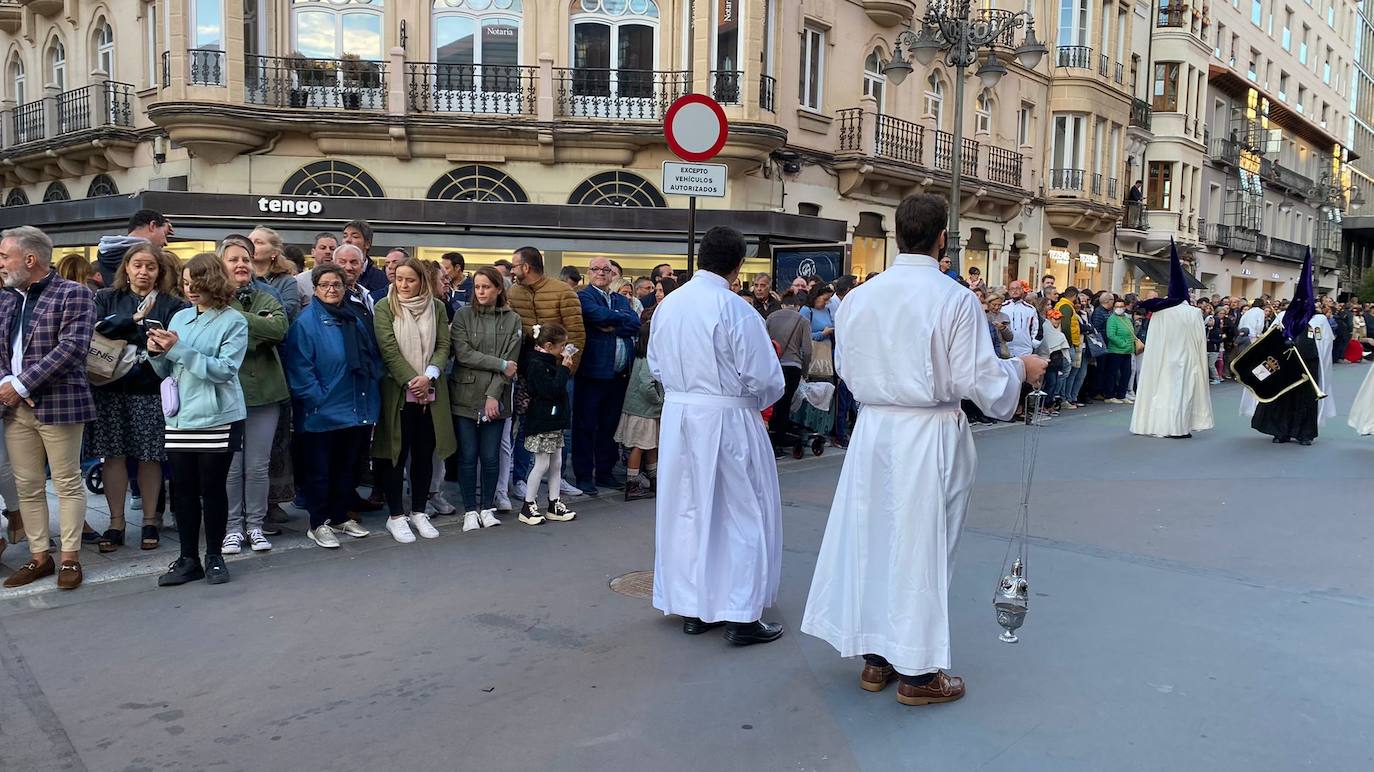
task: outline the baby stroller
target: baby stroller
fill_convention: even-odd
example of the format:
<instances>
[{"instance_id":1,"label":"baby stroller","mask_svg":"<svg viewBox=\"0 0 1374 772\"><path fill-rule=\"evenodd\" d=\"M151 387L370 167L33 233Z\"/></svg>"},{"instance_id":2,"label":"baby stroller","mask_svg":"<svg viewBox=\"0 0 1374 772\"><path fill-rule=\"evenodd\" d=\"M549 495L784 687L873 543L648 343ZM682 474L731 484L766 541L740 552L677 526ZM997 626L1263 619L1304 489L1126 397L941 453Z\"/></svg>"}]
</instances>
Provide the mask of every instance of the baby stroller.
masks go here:
<instances>
[{"instance_id":1,"label":"baby stroller","mask_svg":"<svg viewBox=\"0 0 1374 772\"><path fill-rule=\"evenodd\" d=\"M809 445L814 456L822 456L826 445L826 438L833 428L836 415L832 409L834 404L836 388L835 384L824 382L803 382L798 387L792 403L792 419L796 435L796 440L793 445L793 458L801 458L803 446Z\"/></svg>"},{"instance_id":2,"label":"baby stroller","mask_svg":"<svg viewBox=\"0 0 1374 772\"><path fill-rule=\"evenodd\" d=\"M794 396L790 409L794 413L789 430L777 432L769 430L769 436L777 456L781 456L789 449L794 459L802 459L805 447L809 445L814 456L819 456L823 454L826 442L823 435L804 431L805 427L797 421L795 414L798 399ZM765 425L771 426L771 419L775 406L770 406L761 412ZM781 356L781 348L777 341L773 341L773 347L776 355ZM798 395L804 385L798 386Z\"/></svg>"}]
</instances>

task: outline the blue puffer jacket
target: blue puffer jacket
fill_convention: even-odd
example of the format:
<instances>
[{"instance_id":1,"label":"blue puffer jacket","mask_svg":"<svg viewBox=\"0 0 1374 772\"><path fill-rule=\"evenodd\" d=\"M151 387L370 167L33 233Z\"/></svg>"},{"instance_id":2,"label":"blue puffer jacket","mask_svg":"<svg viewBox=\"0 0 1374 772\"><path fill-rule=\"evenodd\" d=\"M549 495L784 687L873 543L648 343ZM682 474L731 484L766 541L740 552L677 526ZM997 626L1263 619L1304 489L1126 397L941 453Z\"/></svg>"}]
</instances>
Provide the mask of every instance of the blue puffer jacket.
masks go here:
<instances>
[{"instance_id":1,"label":"blue puffer jacket","mask_svg":"<svg viewBox=\"0 0 1374 772\"><path fill-rule=\"evenodd\" d=\"M366 378L348 370L342 331L337 320L321 307L322 303L310 303L300 314L292 325L283 346L284 362L288 383L297 407L297 425L305 432L319 432L377 423L380 410L380 355L370 326L361 320L357 322L363 356L370 358L379 377Z\"/></svg>"},{"instance_id":2,"label":"blue puffer jacket","mask_svg":"<svg viewBox=\"0 0 1374 772\"><path fill-rule=\"evenodd\" d=\"M586 333L586 341L578 371L579 376L602 379L614 378L617 373L614 366L618 340L625 340L625 360L622 372L628 376L633 362L636 339L641 325L638 315L631 309L628 299L618 293L610 293L609 298L595 287L587 287L578 292Z\"/></svg>"}]
</instances>

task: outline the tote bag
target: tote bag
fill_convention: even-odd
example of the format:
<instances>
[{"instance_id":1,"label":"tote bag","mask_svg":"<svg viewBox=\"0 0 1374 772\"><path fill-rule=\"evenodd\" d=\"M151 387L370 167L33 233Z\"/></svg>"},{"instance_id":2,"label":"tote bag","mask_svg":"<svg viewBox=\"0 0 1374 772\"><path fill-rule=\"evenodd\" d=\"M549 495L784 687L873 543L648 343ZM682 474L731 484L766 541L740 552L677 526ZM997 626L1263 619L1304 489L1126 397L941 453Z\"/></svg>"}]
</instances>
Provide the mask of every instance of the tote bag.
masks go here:
<instances>
[{"instance_id":1,"label":"tote bag","mask_svg":"<svg viewBox=\"0 0 1374 772\"><path fill-rule=\"evenodd\" d=\"M807 374L808 379L828 379L835 375L832 343L826 339L825 341L813 341L812 348L812 354Z\"/></svg>"}]
</instances>

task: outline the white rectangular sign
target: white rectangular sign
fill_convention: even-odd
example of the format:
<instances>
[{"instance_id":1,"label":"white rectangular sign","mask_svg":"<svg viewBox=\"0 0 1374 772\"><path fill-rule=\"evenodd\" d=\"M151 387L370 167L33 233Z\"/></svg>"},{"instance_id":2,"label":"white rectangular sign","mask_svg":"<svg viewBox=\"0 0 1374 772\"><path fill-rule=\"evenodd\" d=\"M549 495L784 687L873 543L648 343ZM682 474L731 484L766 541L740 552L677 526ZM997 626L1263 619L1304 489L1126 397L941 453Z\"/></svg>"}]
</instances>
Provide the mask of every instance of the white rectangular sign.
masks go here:
<instances>
[{"instance_id":1,"label":"white rectangular sign","mask_svg":"<svg viewBox=\"0 0 1374 772\"><path fill-rule=\"evenodd\" d=\"M668 161L663 163L663 175L662 192L667 195L676 195L722 197L726 196L726 184L729 168L723 164L718 164Z\"/></svg>"}]
</instances>

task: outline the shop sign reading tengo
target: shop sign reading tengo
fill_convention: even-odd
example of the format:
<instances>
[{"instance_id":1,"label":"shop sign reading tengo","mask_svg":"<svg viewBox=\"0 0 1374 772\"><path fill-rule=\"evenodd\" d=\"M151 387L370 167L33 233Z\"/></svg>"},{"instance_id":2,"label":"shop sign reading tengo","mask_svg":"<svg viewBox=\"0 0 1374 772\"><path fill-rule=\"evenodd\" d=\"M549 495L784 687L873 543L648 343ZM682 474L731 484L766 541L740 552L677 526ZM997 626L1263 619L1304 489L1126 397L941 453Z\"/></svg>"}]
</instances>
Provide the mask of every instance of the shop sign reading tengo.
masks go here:
<instances>
[{"instance_id":1,"label":"shop sign reading tengo","mask_svg":"<svg viewBox=\"0 0 1374 772\"><path fill-rule=\"evenodd\" d=\"M259 212L290 214L301 216L320 215L323 208L322 201L317 198L299 199L285 199L261 197L258 201Z\"/></svg>"}]
</instances>

